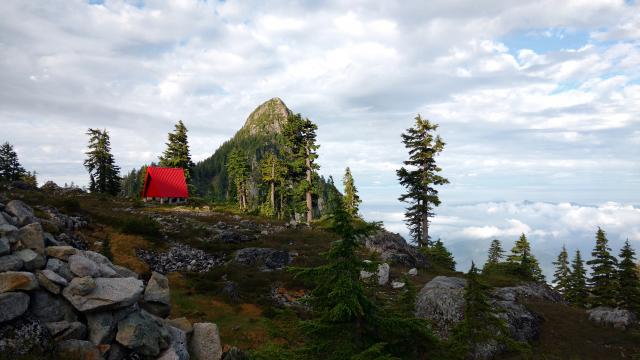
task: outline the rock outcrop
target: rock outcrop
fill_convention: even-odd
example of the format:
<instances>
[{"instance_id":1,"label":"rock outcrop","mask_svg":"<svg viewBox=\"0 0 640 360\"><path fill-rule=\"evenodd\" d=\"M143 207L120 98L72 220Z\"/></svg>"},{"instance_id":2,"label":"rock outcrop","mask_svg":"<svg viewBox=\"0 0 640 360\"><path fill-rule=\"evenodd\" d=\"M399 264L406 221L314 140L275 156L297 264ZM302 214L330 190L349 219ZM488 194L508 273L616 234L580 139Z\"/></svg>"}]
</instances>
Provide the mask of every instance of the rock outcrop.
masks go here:
<instances>
[{"instance_id":1,"label":"rock outcrop","mask_svg":"<svg viewBox=\"0 0 640 360\"><path fill-rule=\"evenodd\" d=\"M587 311L589 315L589 320L590 320L604 326L612 327L618 329L624 330L634 325L638 320L634 313L628 310L605 307L597 307Z\"/></svg>"},{"instance_id":2,"label":"rock outcrop","mask_svg":"<svg viewBox=\"0 0 640 360\"><path fill-rule=\"evenodd\" d=\"M258 267L257 268L262 271L269 271L281 269L288 265L292 261L288 252L269 248L244 248L236 252L233 261L241 265Z\"/></svg>"},{"instance_id":3,"label":"rock outcrop","mask_svg":"<svg viewBox=\"0 0 640 360\"><path fill-rule=\"evenodd\" d=\"M418 251L416 247L409 245L403 237L398 234L392 233L385 230L382 230L368 237L365 241L366 248L379 254L384 261L409 267L424 268L429 267L429 263L426 257Z\"/></svg>"}]
</instances>

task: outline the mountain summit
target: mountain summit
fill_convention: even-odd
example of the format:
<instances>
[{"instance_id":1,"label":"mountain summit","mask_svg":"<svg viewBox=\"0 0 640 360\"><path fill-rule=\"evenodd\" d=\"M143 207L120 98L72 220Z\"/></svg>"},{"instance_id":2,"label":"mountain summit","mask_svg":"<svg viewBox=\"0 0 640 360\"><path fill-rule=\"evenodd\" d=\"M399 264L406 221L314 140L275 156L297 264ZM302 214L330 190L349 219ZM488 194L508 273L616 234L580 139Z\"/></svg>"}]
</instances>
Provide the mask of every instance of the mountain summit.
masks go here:
<instances>
[{"instance_id":1,"label":"mountain summit","mask_svg":"<svg viewBox=\"0 0 640 360\"><path fill-rule=\"evenodd\" d=\"M264 135L280 133L292 112L280 98L275 97L258 106L248 117L242 129L252 135Z\"/></svg>"}]
</instances>

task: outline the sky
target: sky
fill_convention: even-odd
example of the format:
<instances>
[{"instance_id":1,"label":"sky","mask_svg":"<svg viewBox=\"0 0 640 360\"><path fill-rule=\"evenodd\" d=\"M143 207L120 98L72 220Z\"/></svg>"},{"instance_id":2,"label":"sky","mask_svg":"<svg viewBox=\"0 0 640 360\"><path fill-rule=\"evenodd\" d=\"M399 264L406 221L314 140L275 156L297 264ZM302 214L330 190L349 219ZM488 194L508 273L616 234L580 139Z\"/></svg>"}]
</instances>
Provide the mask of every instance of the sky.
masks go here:
<instances>
[{"instance_id":1,"label":"sky","mask_svg":"<svg viewBox=\"0 0 640 360\"><path fill-rule=\"evenodd\" d=\"M394 173L408 156L399 137L418 113L439 124L446 147L437 160L451 183L440 188L441 203L430 234L441 238L456 256L459 270L466 270L472 261L483 264L490 239L499 238L508 251L521 232L527 234L547 276L553 272L551 263L564 243L571 254L578 249L589 257L598 225L606 231L616 254L626 238L640 251L640 5L634 1L512 1L491 0L470 2L458 0L410 1L242 1L2 0L0 6L0 139L13 143L25 168L37 171L40 182L87 184L88 177L82 165L89 127L108 128L116 160L125 172L157 159L174 124L182 119L188 128L193 160L203 160L239 129L256 105L278 96L293 110L317 122L321 174L341 179L346 165L352 169L363 203L360 210L367 220L383 220L388 230L408 235L402 219L405 205L396 200L403 190Z\"/></svg>"}]
</instances>

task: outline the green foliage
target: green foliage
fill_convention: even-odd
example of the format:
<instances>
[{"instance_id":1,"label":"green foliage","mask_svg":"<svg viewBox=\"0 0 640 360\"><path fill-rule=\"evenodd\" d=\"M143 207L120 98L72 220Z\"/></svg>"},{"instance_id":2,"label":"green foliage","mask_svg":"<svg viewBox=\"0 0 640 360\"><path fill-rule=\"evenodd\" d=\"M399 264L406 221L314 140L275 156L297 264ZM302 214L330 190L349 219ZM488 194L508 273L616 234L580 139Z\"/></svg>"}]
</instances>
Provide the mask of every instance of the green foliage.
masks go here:
<instances>
[{"instance_id":1,"label":"green foliage","mask_svg":"<svg viewBox=\"0 0 640 360\"><path fill-rule=\"evenodd\" d=\"M544 275L543 275L538 262L536 258L532 255L530 245L524 233L523 233L517 241L511 251L511 255L508 256L507 261L513 264L519 265L517 270L520 276L526 279L541 282L545 281Z\"/></svg>"},{"instance_id":2,"label":"green foliage","mask_svg":"<svg viewBox=\"0 0 640 360\"><path fill-rule=\"evenodd\" d=\"M448 184L449 180L437 174L442 170L436 163L435 157L444 149L445 144L439 135L435 135L438 125L418 115L415 119L415 125L402 134L403 143L409 152L409 160L404 161L405 166L396 171L401 185L406 188L407 192L400 196L399 200L410 204L405 213L406 223L413 238L419 246L428 246L430 239L428 230L429 226L429 218L434 215L433 209L441 204L438 193L434 186Z\"/></svg>"},{"instance_id":3,"label":"green foliage","mask_svg":"<svg viewBox=\"0 0 640 360\"><path fill-rule=\"evenodd\" d=\"M160 227L156 221L146 216L133 216L119 219L116 224L120 229L123 233L137 235L141 235L153 241L157 241L161 236Z\"/></svg>"},{"instance_id":4,"label":"green foliage","mask_svg":"<svg viewBox=\"0 0 640 360\"><path fill-rule=\"evenodd\" d=\"M188 185L191 183L191 169L194 165L191 160L187 133L188 131L181 119L175 126L174 132L168 134L168 141L166 144L167 147L159 159L160 166L165 167L183 168Z\"/></svg>"},{"instance_id":5,"label":"green foliage","mask_svg":"<svg viewBox=\"0 0 640 360\"><path fill-rule=\"evenodd\" d=\"M592 270L589 284L591 291L590 303L593 307L600 306L616 307L616 302L618 286L616 272L617 259L611 254L611 250L608 245L608 240L604 231L599 227L596 234L596 243L592 253L592 260L587 261L587 264L591 266Z\"/></svg>"},{"instance_id":6,"label":"green foliage","mask_svg":"<svg viewBox=\"0 0 640 360\"><path fill-rule=\"evenodd\" d=\"M423 247L422 251L433 263L437 264L445 269L455 271L455 267L456 263L452 254L444 245L440 238L434 243L428 247Z\"/></svg>"},{"instance_id":7,"label":"green foliage","mask_svg":"<svg viewBox=\"0 0 640 360\"><path fill-rule=\"evenodd\" d=\"M277 210L276 195L276 186L278 187L280 192L285 191L284 187L286 179L285 177L286 173L286 167L282 160L279 159L274 153L270 153L261 161L260 170L261 168L262 181L269 185L269 190L269 216L274 216ZM266 213L262 208L260 213ZM278 206L282 207L283 203Z\"/></svg>"},{"instance_id":8,"label":"green foliage","mask_svg":"<svg viewBox=\"0 0 640 360\"><path fill-rule=\"evenodd\" d=\"M556 261L553 262L553 265L557 268L555 269L553 282L555 290L564 295L570 287L570 282L571 272L569 268L568 254L565 246L563 244L562 250L558 256Z\"/></svg>"},{"instance_id":9,"label":"green foliage","mask_svg":"<svg viewBox=\"0 0 640 360\"><path fill-rule=\"evenodd\" d=\"M230 153L227 162L227 171L231 179L235 184L238 203L240 210L244 211L248 210L248 202L247 198L248 190L248 180L251 169L245 153L239 149L236 149Z\"/></svg>"},{"instance_id":10,"label":"green foliage","mask_svg":"<svg viewBox=\"0 0 640 360\"><path fill-rule=\"evenodd\" d=\"M4 142L0 147L0 182L11 182L20 180L25 173L25 169L21 165L18 159L18 156L13 147L9 142Z\"/></svg>"},{"instance_id":11,"label":"green foliage","mask_svg":"<svg viewBox=\"0 0 640 360\"><path fill-rule=\"evenodd\" d=\"M32 171L27 171L21 176L20 181L28 185L33 188L35 188L38 186L37 181L37 175L36 171L30 172Z\"/></svg>"},{"instance_id":12,"label":"green foliage","mask_svg":"<svg viewBox=\"0 0 640 360\"><path fill-rule=\"evenodd\" d=\"M110 138L107 130L93 129L89 128L87 134L89 137L89 150L85 153L87 157L84 162L85 167L89 173L90 177L90 191L102 194L116 195L120 192L121 180L119 174L120 169L115 163L114 157L111 153Z\"/></svg>"},{"instance_id":13,"label":"green foliage","mask_svg":"<svg viewBox=\"0 0 640 360\"><path fill-rule=\"evenodd\" d=\"M108 235L102 242L102 246L101 253L110 260L113 261L113 255L111 251L110 242L110 238Z\"/></svg>"},{"instance_id":14,"label":"green foliage","mask_svg":"<svg viewBox=\"0 0 640 360\"><path fill-rule=\"evenodd\" d=\"M570 303L577 306L582 307L586 305L589 293L586 282L586 270L579 250L577 250L574 257L569 277L569 286L566 290L565 299Z\"/></svg>"},{"instance_id":15,"label":"green foliage","mask_svg":"<svg viewBox=\"0 0 640 360\"><path fill-rule=\"evenodd\" d=\"M343 178L344 194L344 204L347 212L353 217L358 216L359 209L359 205L362 201L358 195L358 194L351 171L348 166L345 170L345 174Z\"/></svg>"},{"instance_id":16,"label":"green foliage","mask_svg":"<svg viewBox=\"0 0 640 360\"><path fill-rule=\"evenodd\" d=\"M483 273L488 271L492 267L496 265L501 262L504 257L504 251L502 247L501 243L498 239L494 239L491 243L488 253L488 258L483 267Z\"/></svg>"},{"instance_id":17,"label":"green foliage","mask_svg":"<svg viewBox=\"0 0 640 360\"><path fill-rule=\"evenodd\" d=\"M636 266L635 250L631 246L628 239L619 254L620 261L617 268L617 275L619 287L617 293L617 297L619 306L629 309L640 315L640 278Z\"/></svg>"},{"instance_id":18,"label":"green foliage","mask_svg":"<svg viewBox=\"0 0 640 360\"><path fill-rule=\"evenodd\" d=\"M140 199L141 197L143 188L148 166L144 164L139 170L133 169L127 174L122 178L121 185L121 195L125 197L136 199ZM154 162L150 166L155 166Z\"/></svg>"}]
</instances>

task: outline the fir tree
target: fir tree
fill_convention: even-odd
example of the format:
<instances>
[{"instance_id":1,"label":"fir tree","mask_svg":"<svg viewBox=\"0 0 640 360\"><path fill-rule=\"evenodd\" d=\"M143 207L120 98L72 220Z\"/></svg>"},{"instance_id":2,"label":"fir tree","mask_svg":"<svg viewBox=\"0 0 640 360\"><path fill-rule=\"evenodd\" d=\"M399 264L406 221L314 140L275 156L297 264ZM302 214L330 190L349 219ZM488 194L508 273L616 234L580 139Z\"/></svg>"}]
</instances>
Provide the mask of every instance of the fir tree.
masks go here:
<instances>
[{"instance_id":1,"label":"fir tree","mask_svg":"<svg viewBox=\"0 0 640 360\"><path fill-rule=\"evenodd\" d=\"M569 286L566 291L565 298L571 304L582 307L586 305L589 294L586 282L586 272L580 251L578 249L572 262L572 268L570 272L569 282Z\"/></svg>"},{"instance_id":2,"label":"fir tree","mask_svg":"<svg viewBox=\"0 0 640 360\"><path fill-rule=\"evenodd\" d=\"M25 169L21 165L18 159L18 156L13 147L9 142L6 142L0 146L0 182L11 182L20 180L25 173Z\"/></svg>"},{"instance_id":3,"label":"fir tree","mask_svg":"<svg viewBox=\"0 0 640 360\"><path fill-rule=\"evenodd\" d=\"M431 246L426 248L422 248L424 253L428 256L430 260L444 268L448 270L455 271L455 267L456 263L452 254L444 245L440 238Z\"/></svg>"},{"instance_id":4,"label":"fir tree","mask_svg":"<svg viewBox=\"0 0 640 360\"><path fill-rule=\"evenodd\" d=\"M619 255L620 260L617 271L619 287L617 294L619 306L633 311L640 315L640 278L636 266L635 250L631 246L627 239Z\"/></svg>"},{"instance_id":5,"label":"fir tree","mask_svg":"<svg viewBox=\"0 0 640 360\"><path fill-rule=\"evenodd\" d=\"M497 239L493 239L491 243L489 248L487 261L485 263L483 267L483 273L489 269L497 264L501 262L504 257L504 251L502 248L501 242Z\"/></svg>"},{"instance_id":6,"label":"fir tree","mask_svg":"<svg viewBox=\"0 0 640 360\"><path fill-rule=\"evenodd\" d=\"M596 244L592 252L592 259L586 262L592 267L591 277L589 281L592 296L590 300L592 307L602 306L615 307L617 296L616 291L618 287L616 272L617 261L613 255L610 254L611 250L608 245L608 240L604 231L599 227L596 234Z\"/></svg>"},{"instance_id":7,"label":"fir tree","mask_svg":"<svg viewBox=\"0 0 640 360\"><path fill-rule=\"evenodd\" d=\"M168 141L166 144L166 148L159 160L159 165L163 167L176 167L183 168L188 185L191 183L191 170L194 165L191 160L187 133L188 131L181 119L175 126L174 132L168 134Z\"/></svg>"},{"instance_id":8,"label":"fir tree","mask_svg":"<svg viewBox=\"0 0 640 360\"><path fill-rule=\"evenodd\" d=\"M553 282L555 290L564 295L570 287L570 281L571 273L569 267L568 254L564 245L563 246L562 250L553 264L557 268L555 269Z\"/></svg>"},{"instance_id":9,"label":"fir tree","mask_svg":"<svg viewBox=\"0 0 640 360\"><path fill-rule=\"evenodd\" d=\"M276 207L276 184L281 183L286 171L282 162L274 153L270 153L261 161L261 170L262 180L269 185L269 202L272 212L275 213Z\"/></svg>"},{"instance_id":10,"label":"fir tree","mask_svg":"<svg viewBox=\"0 0 640 360\"><path fill-rule=\"evenodd\" d=\"M357 217L359 210L359 204L362 202L358 195L358 192L356 187L354 181L351 171L348 166L345 170L345 174L343 178L344 192L344 201L347 212L352 216Z\"/></svg>"},{"instance_id":11,"label":"fir tree","mask_svg":"<svg viewBox=\"0 0 640 360\"><path fill-rule=\"evenodd\" d=\"M251 170L245 153L238 149L234 149L229 155L227 162L227 170L230 176L231 180L235 183L236 187L238 204L240 210L245 211L248 209L247 193L248 189L247 182L248 184L249 175Z\"/></svg>"},{"instance_id":12,"label":"fir tree","mask_svg":"<svg viewBox=\"0 0 640 360\"><path fill-rule=\"evenodd\" d=\"M120 191L121 181L119 174L120 169L115 163L114 157L111 153L110 138L106 130L93 129L89 128L87 134L89 137L89 150L85 153L87 157L84 162L85 167L89 173L90 179L90 191L93 192L113 195L117 195Z\"/></svg>"},{"instance_id":13,"label":"fir tree","mask_svg":"<svg viewBox=\"0 0 640 360\"><path fill-rule=\"evenodd\" d=\"M396 171L401 185L407 189L406 193L400 196L399 200L411 204L405 212L406 222L413 238L420 247L430 245L429 226L429 218L434 215L433 209L441 204L438 193L434 186L447 184L449 180L437 174L442 170L436 163L436 156L444 149L445 143L435 132L439 125L422 118L419 114L415 119L415 126L408 129L402 135L403 142L409 151L409 160L404 161L405 166Z\"/></svg>"},{"instance_id":14,"label":"fir tree","mask_svg":"<svg viewBox=\"0 0 640 360\"><path fill-rule=\"evenodd\" d=\"M512 264L517 265L519 274L525 278L536 281L544 282L545 279L538 262L531 252L530 244L524 233L523 233L517 241L511 251L511 255L508 256L507 261Z\"/></svg>"}]
</instances>

